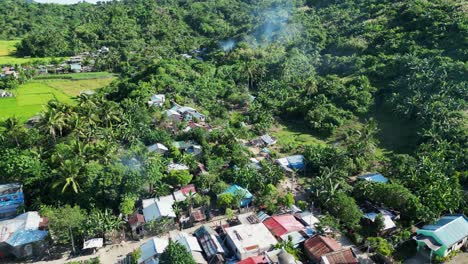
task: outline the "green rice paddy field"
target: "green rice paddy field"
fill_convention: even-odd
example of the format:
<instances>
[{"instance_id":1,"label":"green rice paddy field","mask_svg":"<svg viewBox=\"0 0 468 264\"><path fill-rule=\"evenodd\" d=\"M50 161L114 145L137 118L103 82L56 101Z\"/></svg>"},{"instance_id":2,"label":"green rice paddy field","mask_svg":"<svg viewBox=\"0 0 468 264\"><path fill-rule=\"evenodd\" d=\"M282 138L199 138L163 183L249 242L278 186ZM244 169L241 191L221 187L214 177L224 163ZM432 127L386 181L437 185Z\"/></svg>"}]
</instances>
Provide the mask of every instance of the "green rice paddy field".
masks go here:
<instances>
[{"instance_id":1,"label":"green rice paddy field","mask_svg":"<svg viewBox=\"0 0 468 264\"><path fill-rule=\"evenodd\" d=\"M58 77L51 79L39 79L30 81L25 84L21 85L14 91L15 97L11 98L0 98L0 120L13 116L17 117L24 121L33 116L42 110L44 105L50 100L55 99L65 103L74 104L74 96L78 95L81 91L94 90L108 85L115 78L112 74L101 72L103 73L95 73L69 74L61 75L63 78Z\"/></svg>"}]
</instances>

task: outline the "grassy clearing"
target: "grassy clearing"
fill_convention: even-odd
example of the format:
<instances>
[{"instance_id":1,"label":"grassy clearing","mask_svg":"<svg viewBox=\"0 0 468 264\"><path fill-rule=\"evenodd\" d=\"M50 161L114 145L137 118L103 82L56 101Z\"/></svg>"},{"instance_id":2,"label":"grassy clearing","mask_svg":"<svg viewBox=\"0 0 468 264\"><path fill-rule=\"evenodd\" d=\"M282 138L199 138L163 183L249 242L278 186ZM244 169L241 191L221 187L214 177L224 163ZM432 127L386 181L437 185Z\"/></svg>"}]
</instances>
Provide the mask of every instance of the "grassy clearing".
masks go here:
<instances>
[{"instance_id":1,"label":"grassy clearing","mask_svg":"<svg viewBox=\"0 0 468 264\"><path fill-rule=\"evenodd\" d=\"M40 75L35 77L34 79L37 80L41 80L60 79L81 80L92 79L98 79L103 78L101 79L112 78L116 75L108 72L87 72L85 73L80 73L60 74L56 74Z\"/></svg>"},{"instance_id":2,"label":"grassy clearing","mask_svg":"<svg viewBox=\"0 0 468 264\"><path fill-rule=\"evenodd\" d=\"M74 96L78 95L83 91L94 90L108 85L115 78L100 78L98 79L93 79L71 80L52 80L44 81L47 85L59 91L60 91L69 96Z\"/></svg>"},{"instance_id":3,"label":"grassy clearing","mask_svg":"<svg viewBox=\"0 0 468 264\"><path fill-rule=\"evenodd\" d=\"M50 58L52 57L44 58L24 58L16 57L14 54L16 50L15 44L16 45L21 40L0 40L0 65L8 65L27 64L36 63L41 64L46 64L52 60L55 59L64 59L62 58Z\"/></svg>"},{"instance_id":4,"label":"grassy clearing","mask_svg":"<svg viewBox=\"0 0 468 264\"><path fill-rule=\"evenodd\" d=\"M107 85L114 79L114 77L91 79L80 79L78 75L76 79L62 79L40 80L34 80L22 85L16 89L14 98L0 98L0 120L13 116L16 116L24 121L33 116L42 110L44 105L50 100L55 99L65 103L71 104L75 103L72 97L78 95L81 91L98 89ZM104 73L100 73L100 75L104 75Z\"/></svg>"},{"instance_id":5,"label":"grassy clearing","mask_svg":"<svg viewBox=\"0 0 468 264\"><path fill-rule=\"evenodd\" d=\"M285 147L294 149L300 146L312 145L319 144L325 144L324 141L312 135L305 127L301 122L296 122L291 121L287 122L283 122L279 124L274 128L272 132L272 136L277 138L277 142L280 147Z\"/></svg>"}]
</instances>

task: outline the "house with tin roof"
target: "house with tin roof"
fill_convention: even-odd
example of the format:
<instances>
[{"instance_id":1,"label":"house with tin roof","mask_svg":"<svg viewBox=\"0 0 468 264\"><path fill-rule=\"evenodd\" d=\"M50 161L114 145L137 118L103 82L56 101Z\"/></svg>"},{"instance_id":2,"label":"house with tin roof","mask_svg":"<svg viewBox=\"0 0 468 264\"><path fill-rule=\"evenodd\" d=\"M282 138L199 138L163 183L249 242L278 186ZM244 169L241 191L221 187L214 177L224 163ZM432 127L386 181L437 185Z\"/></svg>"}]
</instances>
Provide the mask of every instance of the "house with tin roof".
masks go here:
<instances>
[{"instance_id":1,"label":"house with tin roof","mask_svg":"<svg viewBox=\"0 0 468 264\"><path fill-rule=\"evenodd\" d=\"M388 182L388 178L379 173L370 173L372 174L367 174L356 177L360 180L363 180L371 182L380 183L386 183Z\"/></svg>"},{"instance_id":2,"label":"house with tin roof","mask_svg":"<svg viewBox=\"0 0 468 264\"><path fill-rule=\"evenodd\" d=\"M284 214L286 215L281 215L273 216L262 222L270 231L276 238L280 239L287 238L288 234L297 231L305 230L305 226L296 219L293 215L289 214Z\"/></svg>"},{"instance_id":3,"label":"house with tin roof","mask_svg":"<svg viewBox=\"0 0 468 264\"><path fill-rule=\"evenodd\" d=\"M304 246L304 250L308 258L312 261L316 263L320 263L322 259L322 256L342 249L341 245L337 241L330 237L324 236L316 235L311 238L305 241Z\"/></svg>"},{"instance_id":4,"label":"house with tin roof","mask_svg":"<svg viewBox=\"0 0 468 264\"><path fill-rule=\"evenodd\" d=\"M467 244L468 236L468 220L466 216L462 215L447 215L440 218L436 223L425 226L417 231L417 235L413 238L417 241L417 250L429 252L432 256L434 254L441 257L445 257L451 252L459 249Z\"/></svg>"}]
</instances>

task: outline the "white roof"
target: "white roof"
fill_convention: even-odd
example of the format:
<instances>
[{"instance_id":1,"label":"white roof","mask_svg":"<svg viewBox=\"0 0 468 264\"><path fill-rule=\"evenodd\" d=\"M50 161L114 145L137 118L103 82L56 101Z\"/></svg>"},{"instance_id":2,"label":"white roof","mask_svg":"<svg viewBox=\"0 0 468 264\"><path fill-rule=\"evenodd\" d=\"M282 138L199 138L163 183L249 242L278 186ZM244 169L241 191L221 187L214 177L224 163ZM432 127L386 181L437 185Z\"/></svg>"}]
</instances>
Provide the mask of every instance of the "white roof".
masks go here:
<instances>
[{"instance_id":1,"label":"white roof","mask_svg":"<svg viewBox=\"0 0 468 264\"><path fill-rule=\"evenodd\" d=\"M176 217L174 212L172 206L175 202L171 194L167 196L157 198L145 199L142 201L143 209L143 213L146 222L163 217Z\"/></svg>"},{"instance_id":2,"label":"white roof","mask_svg":"<svg viewBox=\"0 0 468 264\"><path fill-rule=\"evenodd\" d=\"M202 252L202 250L198 242L197 238L188 234L184 232L180 232L175 238L175 240L186 247L189 252L195 251L198 252Z\"/></svg>"},{"instance_id":3,"label":"white roof","mask_svg":"<svg viewBox=\"0 0 468 264\"><path fill-rule=\"evenodd\" d=\"M101 248L103 245L103 238L94 238L89 240L88 240L84 242L84 244L83 249L94 248Z\"/></svg>"},{"instance_id":4,"label":"white roof","mask_svg":"<svg viewBox=\"0 0 468 264\"><path fill-rule=\"evenodd\" d=\"M151 101L164 101L165 99L165 95L163 94L155 94L151 96Z\"/></svg>"},{"instance_id":5,"label":"white roof","mask_svg":"<svg viewBox=\"0 0 468 264\"><path fill-rule=\"evenodd\" d=\"M308 225L313 227L315 224L320 222L318 218L317 218L310 212L302 212L304 213L300 213L301 218L305 221Z\"/></svg>"},{"instance_id":6,"label":"white roof","mask_svg":"<svg viewBox=\"0 0 468 264\"><path fill-rule=\"evenodd\" d=\"M275 161L282 166L287 167L289 164L288 160L286 159L288 158L280 158Z\"/></svg>"},{"instance_id":7,"label":"white roof","mask_svg":"<svg viewBox=\"0 0 468 264\"><path fill-rule=\"evenodd\" d=\"M277 241L275 238L265 226L262 222L257 224L249 225L239 225L231 227L225 229L227 234L230 238L234 244L238 252L243 255L246 254L266 251L273 245L277 243Z\"/></svg>"},{"instance_id":8,"label":"white roof","mask_svg":"<svg viewBox=\"0 0 468 264\"><path fill-rule=\"evenodd\" d=\"M193 258L197 264L204 264L208 263L205 259L202 253L197 251L192 251L191 253L193 257Z\"/></svg>"},{"instance_id":9,"label":"white roof","mask_svg":"<svg viewBox=\"0 0 468 264\"><path fill-rule=\"evenodd\" d=\"M138 263L142 263L149 259L153 258L156 255L162 254L168 245L169 241L166 239L154 237L140 246L141 252L141 256L139 260L138 259Z\"/></svg>"},{"instance_id":10,"label":"white roof","mask_svg":"<svg viewBox=\"0 0 468 264\"><path fill-rule=\"evenodd\" d=\"M12 235L18 230L38 230L41 219L40 215L35 211L31 211L22 214L12 219L0 221L0 242L4 242L9 239L11 235Z\"/></svg>"},{"instance_id":11,"label":"white roof","mask_svg":"<svg viewBox=\"0 0 468 264\"><path fill-rule=\"evenodd\" d=\"M169 171L176 170L188 170L189 168L189 167L183 164L173 163L172 163L168 165L168 169Z\"/></svg>"},{"instance_id":12,"label":"white roof","mask_svg":"<svg viewBox=\"0 0 468 264\"><path fill-rule=\"evenodd\" d=\"M174 110L170 109L165 112L167 116L170 116L174 115L178 116L182 115L178 112Z\"/></svg>"},{"instance_id":13,"label":"white roof","mask_svg":"<svg viewBox=\"0 0 468 264\"><path fill-rule=\"evenodd\" d=\"M147 147L149 152L154 152L159 150L159 151L163 152L168 151L168 148L164 145L160 143L156 143L156 144L151 145Z\"/></svg>"}]
</instances>

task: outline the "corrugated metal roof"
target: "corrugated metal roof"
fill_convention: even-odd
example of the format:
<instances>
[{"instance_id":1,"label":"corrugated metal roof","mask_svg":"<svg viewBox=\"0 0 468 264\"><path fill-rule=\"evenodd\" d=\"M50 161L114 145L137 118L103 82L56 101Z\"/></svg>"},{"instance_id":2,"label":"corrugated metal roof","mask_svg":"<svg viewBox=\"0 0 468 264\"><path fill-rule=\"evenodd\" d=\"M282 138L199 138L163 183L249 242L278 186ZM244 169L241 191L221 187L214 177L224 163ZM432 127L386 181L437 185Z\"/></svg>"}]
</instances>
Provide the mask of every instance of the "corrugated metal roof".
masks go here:
<instances>
[{"instance_id":1,"label":"corrugated metal roof","mask_svg":"<svg viewBox=\"0 0 468 264\"><path fill-rule=\"evenodd\" d=\"M327 264L355 264L359 263L354 253L351 248L346 248L348 249L345 249L330 253L322 257L324 263Z\"/></svg>"},{"instance_id":2,"label":"corrugated metal roof","mask_svg":"<svg viewBox=\"0 0 468 264\"><path fill-rule=\"evenodd\" d=\"M462 239L468 236L468 219L463 215L449 215L441 218L434 224L425 226L420 230L425 230L434 233L434 236L438 238L445 246L449 247L456 243Z\"/></svg>"},{"instance_id":3,"label":"corrugated metal roof","mask_svg":"<svg viewBox=\"0 0 468 264\"><path fill-rule=\"evenodd\" d=\"M246 189L239 186L235 184L233 185L232 185L223 193L230 193L234 195L239 191L245 193L244 199L247 199L252 198L252 194Z\"/></svg>"},{"instance_id":4,"label":"corrugated metal roof","mask_svg":"<svg viewBox=\"0 0 468 264\"><path fill-rule=\"evenodd\" d=\"M278 238L286 234L291 232L303 230L304 226L298 221L296 219L293 215L287 214L289 215L285 215L273 216L263 222L264 225Z\"/></svg>"},{"instance_id":5,"label":"corrugated metal roof","mask_svg":"<svg viewBox=\"0 0 468 264\"><path fill-rule=\"evenodd\" d=\"M237 262L237 264L267 264L269 263L266 257L264 256L256 256L254 257L250 257L240 261L241 262Z\"/></svg>"},{"instance_id":6,"label":"corrugated metal roof","mask_svg":"<svg viewBox=\"0 0 468 264\"><path fill-rule=\"evenodd\" d=\"M331 252L336 251L341 249L341 247L336 240L333 239L328 237L317 235L316 235L311 238L305 241L304 246L305 251L312 257L317 261L319 261L323 255L327 254Z\"/></svg>"},{"instance_id":7,"label":"corrugated metal roof","mask_svg":"<svg viewBox=\"0 0 468 264\"><path fill-rule=\"evenodd\" d=\"M388 178L387 178L381 174L377 173L373 174L369 174L358 176L358 178L363 180L380 183L386 183L388 182Z\"/></svg>"}]
</instances>

